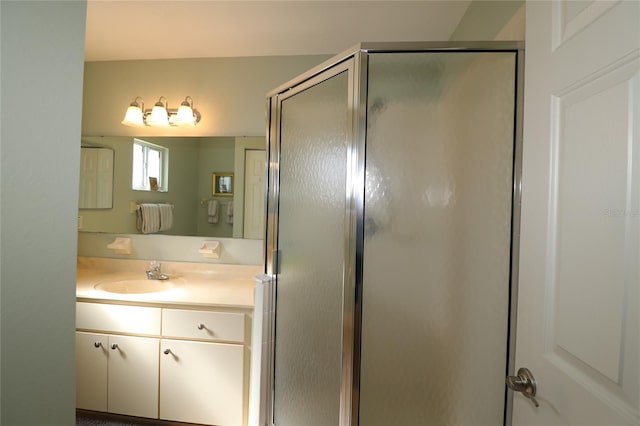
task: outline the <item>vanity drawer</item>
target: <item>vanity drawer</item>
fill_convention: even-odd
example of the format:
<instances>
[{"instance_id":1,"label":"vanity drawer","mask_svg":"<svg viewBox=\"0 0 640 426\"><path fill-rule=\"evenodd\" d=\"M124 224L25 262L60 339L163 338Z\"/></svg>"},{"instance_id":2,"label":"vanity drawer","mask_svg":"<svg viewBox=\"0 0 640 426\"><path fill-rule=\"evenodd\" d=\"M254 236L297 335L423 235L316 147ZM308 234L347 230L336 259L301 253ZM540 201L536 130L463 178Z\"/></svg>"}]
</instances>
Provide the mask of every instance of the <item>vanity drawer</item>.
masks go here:
<instances>
[{"instance_id":1,"label":"vanity drawer","mask_svg":"<svg viewBox=\"0 0 640 426\"><path fill-rule=\"evenodd\" d=\"M243 343L245 339L245 315L241 313L229 313L193 310L163 309L162 318L162 333L163 337L185 338L190 339L222 341Z\"/></svg>"},{"instance_id":2,"label":"vanity drawer","mask_svg":"<svg viewBox=\"0 0 640 426\"><path fill-rule=\"evenodd\" d=\"M76 302L76 328L79 329L151 335L160 335L161 325L161 308L132 306L82 302Z\"/></svg>"}]
</instances>

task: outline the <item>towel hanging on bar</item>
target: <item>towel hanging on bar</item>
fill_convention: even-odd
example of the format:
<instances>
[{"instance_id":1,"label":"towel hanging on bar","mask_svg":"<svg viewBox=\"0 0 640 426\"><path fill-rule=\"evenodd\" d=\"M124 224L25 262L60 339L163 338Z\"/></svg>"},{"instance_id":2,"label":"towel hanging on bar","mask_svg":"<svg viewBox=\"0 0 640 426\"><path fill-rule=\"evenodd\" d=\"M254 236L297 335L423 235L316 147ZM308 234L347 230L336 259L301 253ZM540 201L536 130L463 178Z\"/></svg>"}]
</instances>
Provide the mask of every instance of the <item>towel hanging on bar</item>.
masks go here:
<instances>
[{"instance_id":1,"label":"towel hanging on bar","mask_svg":"<svg viewBox=\"0 0 640 426\"><path fill-rule=\"evenodd\" d=\"M218 200L213 199L208 201L208 223L209 223L213 224L218 223L219 204Z\"/></svg>"},{"instance_id":2,"label":"towel hanging on bar","mask_svg":"<svg viewBox=\"0 0 640 426\"><path fill-rule=\"evenodd\" d=\"M233 224L233 220L234 210L233 203L232 201L228 201L227 205L226 214L226 222L229 224Z\"/></svg>"},{"instance_id":3,"label":"towel hanging on bar","mask_svg":"<svg viewBox=\"0 0 640 426\"><path fill-rule=\"evenodd\" d=\"M169 204L159 204L160 226L158 231L166 231L171 229L173 222L173 206Z\"/></svg>"},{"instance_id":4,"label":"towel hanging on bar","mask_svg":"<svg viewBox=\"0 0 640 426\"><path fill-rule=\"evenodd\" d=\"M149 203L143 203L138 205L136 224L138 230L144 234L156 233L160 231L165 231L170 230L173 224L173 205L165 203L161 204Z\"/></svg>"},{"instance_id":5,"label":"towel hanging on bar","mask_svg":"<svg viewBox=\"0 0 640 426\"><path fill-rule=\"evenodd\" d=\"M142 203L144 204L140 204L140 208L138 212L137 220L137 224L138 230L144 234L155 233L160 230L160 207L156 204Z\"/></svg>"}]
</instances>

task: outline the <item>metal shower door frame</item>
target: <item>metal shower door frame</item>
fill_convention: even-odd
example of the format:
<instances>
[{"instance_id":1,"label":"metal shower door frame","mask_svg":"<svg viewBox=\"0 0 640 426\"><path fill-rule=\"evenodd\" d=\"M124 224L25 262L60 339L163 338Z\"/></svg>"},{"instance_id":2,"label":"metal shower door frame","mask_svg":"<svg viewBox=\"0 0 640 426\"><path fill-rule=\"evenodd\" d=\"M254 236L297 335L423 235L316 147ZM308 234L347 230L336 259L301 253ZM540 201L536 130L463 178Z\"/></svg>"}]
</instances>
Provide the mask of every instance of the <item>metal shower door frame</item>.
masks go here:
<instances>
[{"instance_id":1,"label":"metal shower door frame","mask_svg":"<svg viewBox=\"0 0 640 426\"><path fill-rule=\"evenodd\" d=\"M282 102L308 89L344 72L348 75L348 112L347 122L349 127L346 140L347 151L346 204L344 236L344 253L348 259L343 265L342 323L340 419L340 424L349 424L350 413L353 399L350 393L344 391L353 388L352 380L353 372L354 313L353 288L355 265L355 258L350 254L355 252L355 223L356 213L351 194L355 193L353 171L356 151L354 147L355 135L354 126L349 123L354 123L353 114L360 109L354 105L355 88L359 85L356 77L358 68L353 56L350 55L332 63L320 70L302 78L282 90L278 90L269 96L267 104L270 119L268 135L268 160L267 231L265 247L266 273L272 277L274 284L274 292L277 292L278 254L279 194L280 129ZM270 424L275 425L274 416L274 401L275 347L273 347L269 375L270 373L270 410L266 418L270 420ZM275 344L275 330L272 330L272 340Z\"/></svg>"},{"instance_id":2,"label":"metal shower door frame","mask_svg":"<svg viewBox=\"0 0 640 426\"><path fill-rule=\"evenodd\" d=\"M444 52L512 52L516 55L515 76L514 139L511 232L508 344L507 364L505 375L513 374L515 355L520 219L524 74L524 42L489 41L485 42L415 42L361 43L337 55L275 89L267 94L267 149L268 159L267 220L265 244L265 273L273 278L273 299L277 304L276 298L278 263L278 217L281 104L284 100L342 72L349 72L348 121L351 125L347 140L347 165L343 279L341 388L340 393L340 426L359 425L360 357L363 281L364 221L366 128L367 124L367 94L369 53ZM274 421L274 395L275 325L270 332L269 341L273 342L269 360L267 395L263 395L268 411L265 417L271 426L277 426ZM505 386L505 426L511 425L513 395L508 393ZM272 325L276 322L274 308Z\"/></svg>"}]
</instances>

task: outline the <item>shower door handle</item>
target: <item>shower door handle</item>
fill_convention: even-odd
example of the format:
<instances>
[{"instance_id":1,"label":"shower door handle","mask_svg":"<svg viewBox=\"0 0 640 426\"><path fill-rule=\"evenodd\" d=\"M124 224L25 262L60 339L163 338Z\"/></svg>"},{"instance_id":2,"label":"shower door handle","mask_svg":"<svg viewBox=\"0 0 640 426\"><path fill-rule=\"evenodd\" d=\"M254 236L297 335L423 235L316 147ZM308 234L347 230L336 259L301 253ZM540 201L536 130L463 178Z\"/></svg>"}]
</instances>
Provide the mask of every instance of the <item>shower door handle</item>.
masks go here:
<instances>
[{"instance_id":1,"label":"shower door handle","mask_svg":"<svg viewBox=\"0 0 640 426\"><path fill-rule=\"evenodd\" d=\"M535 407L539 407L539 404L535 398L537 390L536 382L532 374L528 369L523 367L517 370L517 376L507 376L505 381L508 388L516 392L520 392L534 403Z\"/></svg>"}]
</instances>

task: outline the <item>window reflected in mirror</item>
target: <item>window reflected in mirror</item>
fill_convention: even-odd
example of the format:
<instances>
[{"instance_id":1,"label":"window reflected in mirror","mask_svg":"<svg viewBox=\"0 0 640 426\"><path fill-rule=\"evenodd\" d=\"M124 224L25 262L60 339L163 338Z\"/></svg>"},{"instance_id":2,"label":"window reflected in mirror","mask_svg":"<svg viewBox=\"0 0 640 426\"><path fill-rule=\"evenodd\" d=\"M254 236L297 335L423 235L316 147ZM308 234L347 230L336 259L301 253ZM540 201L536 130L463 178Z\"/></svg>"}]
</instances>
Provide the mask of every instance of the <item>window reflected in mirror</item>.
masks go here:
<instances>
[{"instance_id":1,"label":"window reflected in mirror","mask_svg":"<svg viewBox=\"0 0 640 426\"><path fill-rule=\"evenodd\" d=\"M123 234L137 234L136 215L130 211L130 204L156 203L173 205L173 225L171 230L159 232L168 235L262 239L264 232L264 183L266 176L266 141L264 137L88 137L82 137L82 146L109 149L113 158L113 198L110 207L98 210L81 207L79 214L80 232L93 232ZM212 224L209 220L208 201L219 199L224 206L225 219ZM262 154L260 161L253 159L256 152ZM219 177L217 182L211 178L214 174ZM156 183L159 190L151 190Z\"/></svg>"},{"instance_id":2,"label":"window reflected in mirror","mask_svg":"<svg viewBox=\"0 0 640 426\"><path fill-rule=\"evenodd\" d=\"M168 191L169 150L165 147L147 142L140 139L134 138L133 147L132 176L132 189L146 191Z\"/></svg>"}]
</instances>

